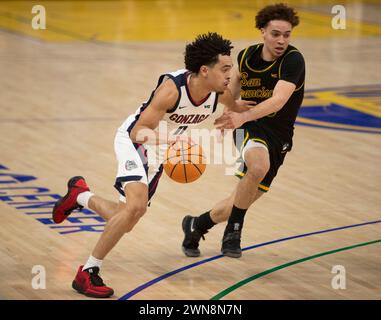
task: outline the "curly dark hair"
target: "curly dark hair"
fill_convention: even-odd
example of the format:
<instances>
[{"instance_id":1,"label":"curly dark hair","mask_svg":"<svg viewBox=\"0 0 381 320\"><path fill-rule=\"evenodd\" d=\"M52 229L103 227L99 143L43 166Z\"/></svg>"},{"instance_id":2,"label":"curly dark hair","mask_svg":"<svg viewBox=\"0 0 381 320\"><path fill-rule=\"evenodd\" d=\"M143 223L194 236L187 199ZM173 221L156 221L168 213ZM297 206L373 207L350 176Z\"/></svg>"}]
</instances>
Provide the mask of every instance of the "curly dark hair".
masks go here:
<instances>
[{"instance_id":1,"label":"curly dark hair","mask_svg":"<svg viewBox=\"0 0 381 320\"><path fill-rule=\"evenodd\" d=\"M293 28L299 24L299 18L296 13L294 9L282 3L273 5L269 5L265 7L259 11L255 18L256 22L256 28L260 29L265 27L271 20L281 20L289 22Z\"/></svg>"},{"instance_id":2,"label":"curly dark hair","mask_svg":"<svg viewBox=\"0 0 381 320\"><path fill-rule=\"evenodd\" d=\"M212 66L218 62L218 54L230 56L232 47L230 40L225 39L220 35L214 32L213 33L209 32L208 34L201 34L197 36L195 40L191 43L186 45L185 52L185 68L192 72L198 73L202 65Z\"/></svg>"}]
</instances>

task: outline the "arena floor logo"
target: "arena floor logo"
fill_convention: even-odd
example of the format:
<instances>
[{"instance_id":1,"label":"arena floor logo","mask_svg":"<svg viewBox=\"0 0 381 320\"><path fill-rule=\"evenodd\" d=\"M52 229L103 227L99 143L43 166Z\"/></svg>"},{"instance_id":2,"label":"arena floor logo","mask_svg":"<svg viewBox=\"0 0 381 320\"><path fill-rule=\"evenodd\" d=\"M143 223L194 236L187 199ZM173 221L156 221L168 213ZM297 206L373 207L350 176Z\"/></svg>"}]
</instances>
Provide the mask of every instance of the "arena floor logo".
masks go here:
<instances>
[{"instance_id":1,"label":"arena floor logo","mask_svg":"<svg viewBox=\"0 0 381 320\"><path fill-rule=\"evenodd\" d=\"M49 189L39 185L37 177L24 173L14 172L0 163L0 203L7 204L20 211L35 218L39 222L52 228L57 230L61 234L65 234L83 232L102 232L105 225L105 220L94 212L88 209L76 210L66 220L62 225L56 225L52 219L52 210L56 201L61 198L61 195L54 193Z\"/></svg>"},{"instance_id":2,"label":"arena floor logo","mask_svg":"<svg viewBox=\"0 0 381 320\"><path fill-rule=\"evenodd\" d=\"M381 85L369 85L365 86L358 86L312 90L306 91L303 103L297 118L296 124L322 128L326 128L338 130L351 131L377 134L381 134Z\"/></svg>"}]
</instances>

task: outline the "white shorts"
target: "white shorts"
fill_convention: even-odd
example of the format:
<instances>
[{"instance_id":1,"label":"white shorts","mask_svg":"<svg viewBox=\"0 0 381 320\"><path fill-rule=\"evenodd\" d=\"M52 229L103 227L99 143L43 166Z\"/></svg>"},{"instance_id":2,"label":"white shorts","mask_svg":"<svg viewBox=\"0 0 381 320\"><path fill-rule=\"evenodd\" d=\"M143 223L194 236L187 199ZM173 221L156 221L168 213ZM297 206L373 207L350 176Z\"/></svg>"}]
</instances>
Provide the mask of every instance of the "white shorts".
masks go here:
<instances>
[{"instance_id":1,"label":"white shorts","mask_svg":"<svg viewBox=\"0 0 381 320\"><path fill-rule=\"evenodd\" d=\"M133 182L140 182L146 184L148 187L148 199L150 200L155 192L161 175L163 170L162 162L158 161L154 163L149 162L148 159L151 155L153 151L148 147L141 144L133 143L129 136L128 132L118 129L114 142L114 148L118 164L116 179L114 186L120 194L120 201L126 202L124 190L126 184Z\"/></svg>"}]
</instances>

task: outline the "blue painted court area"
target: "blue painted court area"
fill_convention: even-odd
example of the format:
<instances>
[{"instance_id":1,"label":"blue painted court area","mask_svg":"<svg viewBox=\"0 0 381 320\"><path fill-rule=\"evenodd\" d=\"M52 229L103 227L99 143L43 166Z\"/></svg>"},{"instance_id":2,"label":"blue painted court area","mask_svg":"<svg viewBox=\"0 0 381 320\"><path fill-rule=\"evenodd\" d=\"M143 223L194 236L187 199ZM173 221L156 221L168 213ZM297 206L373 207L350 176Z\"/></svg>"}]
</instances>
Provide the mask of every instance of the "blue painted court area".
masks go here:
<instances>
[{"instance_id":1,"label":"blue painted court area","mask_svg":"<svg viewBox=\"0 0 381 320\"><path fill-rule=\"evenodd\" d=\"M362 112L348 108L344 106L334 103L329 104L331 105L325 106L315 106L301 109L298 115L305 118L339 124L353 125L362 127L381 128L381 118Z\"/></svg>"},{"instance_id":2,"label":"blue painted court area","mask_svg":"<svg viewBox=\"0 0 381 320\"><path fill-rule=\"evenodd\" d=\"M303 104L299 111L296 124L301 125L329 129L368 133L381 134L381 85L369 85L367 86L357 86L311 90L307 90L305 94Z\"/></svg>"}]
</instances>

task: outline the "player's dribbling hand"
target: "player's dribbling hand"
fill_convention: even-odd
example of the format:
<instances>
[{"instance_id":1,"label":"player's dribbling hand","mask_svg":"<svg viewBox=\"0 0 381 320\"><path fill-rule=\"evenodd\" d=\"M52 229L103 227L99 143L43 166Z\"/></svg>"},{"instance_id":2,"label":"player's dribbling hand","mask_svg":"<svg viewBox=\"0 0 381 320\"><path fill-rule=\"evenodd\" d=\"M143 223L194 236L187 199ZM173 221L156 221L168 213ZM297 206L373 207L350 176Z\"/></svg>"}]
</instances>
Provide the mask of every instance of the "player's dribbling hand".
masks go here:
<instances>
[{"instance_id":1,"label":"player's dribbling hand","mask_svg":"<svg viewBox=\"0 0 381 320\"><path fill-rule=\"evenodd\" d=\"M217 129L235 129L240 127L245 123L245 119L243 113L239 113L230 111L226 112L224 112L222 116L218 118L214 121L214 124Z\"/></svg>"}]
</instances>

